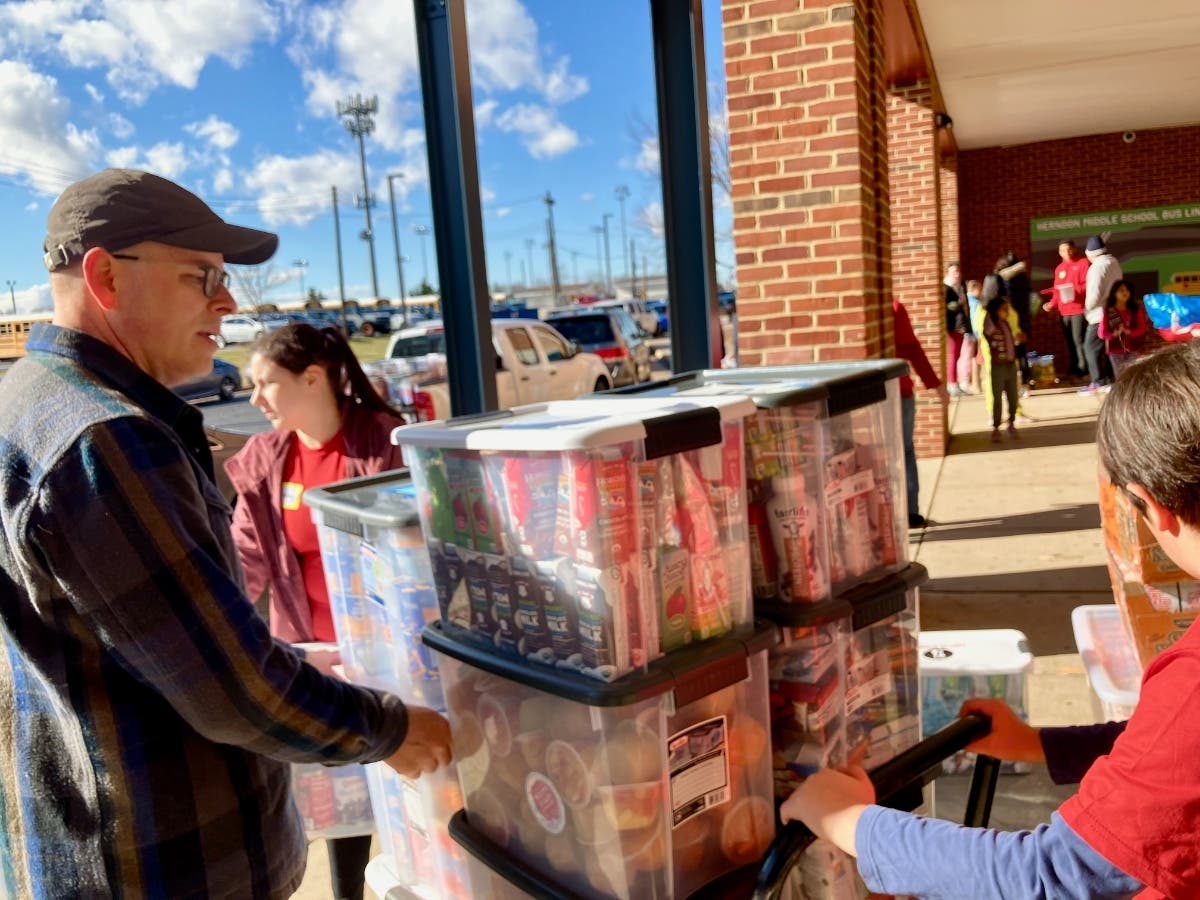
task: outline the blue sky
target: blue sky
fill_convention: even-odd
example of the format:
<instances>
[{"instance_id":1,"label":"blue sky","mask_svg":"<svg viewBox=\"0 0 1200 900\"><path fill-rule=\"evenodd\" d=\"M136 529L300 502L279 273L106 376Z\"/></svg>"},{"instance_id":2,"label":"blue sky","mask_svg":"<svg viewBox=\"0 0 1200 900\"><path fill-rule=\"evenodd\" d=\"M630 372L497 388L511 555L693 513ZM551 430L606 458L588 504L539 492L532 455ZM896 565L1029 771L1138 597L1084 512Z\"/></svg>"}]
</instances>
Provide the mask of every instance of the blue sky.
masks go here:
<instances>
[{"instance_id":1,"label":"blue sky","mask_svg":"<svg viewBox=\"0 0 1200 900\"><path fill-rule=\"evenodd\" d=\"M256 280L270 282L265 300L299 300L302 284L338 296L330 185L338 185L347 297L371 295L362 211L351 205L362 188L356 144L335 113L335 103L357 93L380 97L374 132L366 140L380 295L399 295L385 175L394 173L406 286L437 279L433 236L421 238L413 227L432 226L411 0L336 0L324 4L282 0L30 0L0 4L0 276L22 312L49 308L47 277L39 262L46 214L58 191L77 178L109 165L148 169L185 184L230 220L278 231L280 252ZM608 219L613 276L625 272L617 186L628 187L624 226L653 271L663 270L653 65L648 0L467 0L489 281L492 285L548 280L544 193L552 192L562 279L594 279L598 273L596 226ZM720 121L723 74L719 0L704 0L707 63L714 117ZM731 279L729 240L718 240L718 279ZM729 203L716 197L718 236L729 233Z\"/></svg>"}]
</instances>

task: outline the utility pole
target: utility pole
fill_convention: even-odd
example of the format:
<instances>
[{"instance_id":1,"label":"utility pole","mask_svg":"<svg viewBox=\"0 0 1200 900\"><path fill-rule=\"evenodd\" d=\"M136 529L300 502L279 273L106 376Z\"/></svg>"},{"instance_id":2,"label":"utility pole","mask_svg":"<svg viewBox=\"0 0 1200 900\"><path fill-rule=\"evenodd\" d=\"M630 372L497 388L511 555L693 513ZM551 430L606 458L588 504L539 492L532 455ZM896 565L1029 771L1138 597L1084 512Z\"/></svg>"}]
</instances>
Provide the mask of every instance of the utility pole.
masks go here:
<instances>
[{"instance_id":1,"label":"utility pole","mask_svg":"<svg viewBox=\"0 0 1200 900\"><path fill-rule=\"evenodd\" d=\"M637 263L635 242L631 239L629 243L629 257L632 263L631 284L631 291L634 297L640 299L645 299L645 294L639 295L637 289Z\"/></svg>"},{"instance_id":2,"label":"utility pole","mask_svg":"<svg viewBox=\"0 0 1200 900\"><path fill-rule=\"evenodd\" d=\"M521 283L528 288L529 284L527 276L526 268L526 264L524 260L521 260L520 263L521 279Z\"/></svg>"},{"instance_id":3,"label":"utility pole","mask_svg":"<svg viewBox=\"0 0 1200 900\"><path fill-rule=\"evenodd\" d=\"M408 327L408 322L405 285L402 259L398 234L395 199L393 185L393 179L402 178L403 174L389 173L387 177L395 255L398 273L402 322L404 327Z\"/></svg>"},{"instance_id":4,"label":"utility pole","mask_svg":"<svg viewBox=\"0 0 1200 900\"><path fill-rule=\"evenodd\" d=\"M535 242L531 237L524 240L529 265L528 272L528 280L526 283L528 287L532 287L532 283L535 276L534 269L532 252Z\"/></svg>"},{"instance_id":5,"label":"utility pole","mask_svg":"<svg viewBox=\"0 0 1200 900\"><path fill-rule=\"evenodd\" d=\"M506 276L508 288L508 293L511 295L515 293L513 289L512 273L511 266L512 252L508 250L504 250L504 255L506 263Z\"/></svg>"},{"instance_id":6,"label":"utility pole","mask_svg":"<svg viewBox=\"0 0 1200 900\"><path fill-rule=\"evenodd\" d=\"M305 305L307 296L305 290L305 280L304 269L309 266L309 261L303 258L293 259L293 265L299 269L299 273L301 293L301 308Z\"/></svg>"},{"instance_id":7,"label":"utility pole","mask_svg":"<svg viewBox=\"0 0 1200 900\"><path fill-rule=\"evenodd\" d=\"M630 257L626 253L626 248L630 245L626 234L625 201L630 195L630 191L628 187L624 185L618 185L615 189L614 193L620 207L620 212L622 247L622 251L624 259L624 273L627 280L631 277Z\"/></svg>"},{"instance_id":8,"label":"utility pole","mask_svg":"<svg viewBox=\"0 0 1200 900\"><path fill-rule=\"evenodd\" d=\"M608 224L608 220L613 217L611 213L605 213L602 217L602 224L604 248L605 260L605 273L606 289L609 296L616 296L613 287L611 272L611 263L609 239Z\"/></svg>"},{"instance_id":9,"label":"utility pole","mask_svg":"<svg viewBox=\"0 0 1200 900\"><path fill-rule=\"evenodd\" d=\"M602 237L604 230L601 226L592 226L591 230L596 234L597 282L604 282L604 271L602 249Z\"/></svg>"},{"instance_id":10,"label":"utility pole","mask_svg":"<svg viewBox=\"0 0 1200 900\"><path fill-rule=\"evenodd\" d=\"M572 258L572 267L573 281L577 286L579 282L578 265L578 259L579 253L575 250L569 250L568 252Z\"/></svg>"},{"instance_id":11,"label":"utility pole","mask_svg":"<svg viewBox=\"0 0 1200 900\"><path fill-rule=\"evenodd\" d=\"M560 299L560 283L555 244L555 234L553 214L554 199L548 190L544 198L548 211L547 225L548 235L548 246L553 299L555 305L559 305Z\"/></svg>"},{"instance_id":12,"label":"utility pole","mask_svg":"<svg viewBox=\"0 0 1200 900\"><path fill-rule=\"evenodd\" d=\"M348 325L346 320L344 279L341 244L338 199L336 186L331 186L333 215L335 230L335 240L338 278L339 296L341 307L342 328L345 334L349 335Z\"/></svg>"},{"instance_id":13,"label":"utility pole","mask_svg":"<svg viewBox=\"0 0 1200 900\"><path fill-rule=\"evenodd\" d=\"M6 283L9 289L12 306L12 313L15 317L17 310L15 300L15 292L14 290L16 282L13 280L6 280Z\"/></svg>"},{"instance_id":14,"label":"utility pole","mask_svg":"<svg viewBox=\"0 0 1200 900\"><path fill-rule=\"evenodd\" d=\"M411 229L420 237L420 241L422 256L422 280L425 285L432 287L428 279L427 259L426 250L426 238L430 231L430 227L422 224L414 224Z\"/></svg>"},{"instance_id":15,"label":"utility pole","mask_svg":"<svg viewBox=\"0 0 1200 900\"><path fill-rule=\"evenodd\" d=\"M374 122L372 117L378 110L378 97L373 95L369 100L364 100L360 94L356 94L344 103L339 101L336 106L338 116L344 119L343 123L347 129L357 140L360 158L363 193L361 197L356 198L356 204L364 209L366 226L359 236L367 243L373 297L377 298L379 294L374 250L372 220L370 211L374 202L369 190L365 158L364 135L369 134L374 130Z\"/></svg>"}]
</instances>

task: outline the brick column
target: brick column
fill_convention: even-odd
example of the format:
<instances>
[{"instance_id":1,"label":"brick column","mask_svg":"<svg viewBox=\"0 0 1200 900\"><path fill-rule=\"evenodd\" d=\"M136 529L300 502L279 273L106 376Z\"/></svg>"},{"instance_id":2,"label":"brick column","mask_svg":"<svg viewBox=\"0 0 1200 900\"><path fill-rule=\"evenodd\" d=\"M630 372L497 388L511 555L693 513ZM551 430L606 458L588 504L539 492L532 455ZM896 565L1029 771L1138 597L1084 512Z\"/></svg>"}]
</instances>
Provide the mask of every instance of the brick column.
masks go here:
<instances>
[{"instance_id":1,"label":"brick column","mask_svg":"<svg viewBox=\"0 0 1200 900\"><path fill-rule=\"evenodd\" d=\"M939 159L931 86L927 80L894 90L888 96L888 127L889 179L892 203L892 258L894 295L907 307L915 332L936 372L943 380L947 371L945 325L942 282L944 218ZM947 412L934 393L922 390L916 378L917 415L914 442L919 457L944 456L948 437Z\"/></svg>"},{"instance_id":2,"label":"brick column","mask_svg":"<svg viewBox=\"0 0 1200 900\"><path fill-rule=\"evenodd\" d=\"M892 355L890 228L888 218L886 119L882 0L722 0L726 61L731 170L738 291L738 343L742 365L881 357Z\"/></svg>"}]
</instances>

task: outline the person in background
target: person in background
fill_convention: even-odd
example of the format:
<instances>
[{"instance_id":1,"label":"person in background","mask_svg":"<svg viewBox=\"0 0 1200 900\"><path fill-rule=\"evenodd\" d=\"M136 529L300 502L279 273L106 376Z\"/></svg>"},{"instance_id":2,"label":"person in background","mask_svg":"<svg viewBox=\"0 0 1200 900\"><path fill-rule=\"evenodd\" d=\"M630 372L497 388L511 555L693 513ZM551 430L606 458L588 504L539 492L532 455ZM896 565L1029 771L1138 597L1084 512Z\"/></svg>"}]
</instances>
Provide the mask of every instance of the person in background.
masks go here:
<instances>
[{"instance_id":1,"label":"person in background","mask_svg":"<svg viewBox=\"0 0 1200 900\"><path fill-rule=\"evenodd\" d=\"M992 440L997 442L1001 438L1000 427L1003 416L1002 395L1006 397L1009 417L1007 430L1010 437L1017 437L1016 421L1019 399L1019 371L1016 364L1017 333L1012 327L1010 319L1014 316L1008 297L998 295L989 300L985 312L982 335L989 348L989 379L992 401Z\"/></svg>"},{"instance_id":2,"label":"person in background","mask_svg":"<svg viewBox=\"0 0 1200 900\"><path fill-rule=\"evenodd\" d=\"M211 371L221 316L237 311L225 265L265 263L278 247L275 234L227 224L198 197L164 178L130 169L108 169L68 186L50 208L43 248L55 310L52 322L32 327L26 353L0 381L0 574L2 663L0 667L0 809L0 897L222 897L267 900L289 896L300 884L307 859L305 835L290 793L290 763L385 762L413 777L449 761L449 724L438 713L326 676L273 637L247 597L229 527L231 511L217 487L201 412L169 389Z\"/></svg>"},{"instance_id":3,"label":"person in background","mask_svg":"<svg viewBox=\"0 0 1200 900\"><path fill-rule=\"evenodd\" d=\"M1141 356L1144 338L1148 328L1148 317L1141 304L1133 295L1133 286L1128 280L1120 279L1113 285L1106 302L1105 316L1099 322L1098 336L1105 341L1106 350L1114 372L1114 380L1131 364Z\"/></svg>"},{"instance_id":4,"label":"person in background","mask_svg":"<svg viewBox=\"0 0 1200 900\"><path fill-rule=\"evenodd\" d=\"M1099 333L1100 322L1105 317L1105 304L1114 284L1124 277L1120 264L1108 249L1102 237L1094 234L1088 241L1086 251L1090 264L1087 274L1085 303L1085 316L1087 323L1084 346L1090 380L1090 384L1080 390L1081 394L1090 394L1099 391L1106 379L1105 344Z\"/></svg>"},{"instance_id":5,"label":"person in background","mask_svg":"<svg viewBox=\"0 0 1200 900\"><path fill-rule=\"evenodd\" d=\"M962 366L962 353L966 335L972 335L965 289L962 278L961 268L958 262L952 262L947 265L944 283L944 300L947 338L946 351L947 383L950 396L959 397L969 393L961 387L969 382L969 378Z\"/></svg>"},{"instance_id":6,"label":"person in background","mask_svg":"<svg viewBox=\"0 0 1200 900\"><path fill-rule=\"evenodd\" d=\"M402 466L401 450L390 442L391 430L405 422L380 396L337 328L292 324L260 336L251 351L248 368L252 388L251 403L262 411L273 430L252 436L243 449L225 463L226 472L239 497L233 516L233 536L251 597L269 592L269 621L272 635L290 643L333 642L336 638L316 527L303 497L306 490L355 477L375 474ZM371 835L331 839L327 842L334 895L337 900L361 900L366 866L369 861ZM324 657L323 666L337 659Z\"/></svg>"},{"instance_id":7,"label":"person in background","mask_svg":"<svg viewBox=\"0 0 1200 900\"><path fill-rule=\"evenodd\" d=\"M906 361L918 376L926 389L935 390L943 405L948 403L949 397L946 387L938 378L913 330L910 317L900 300L893 298L893 319L895 351L898 357ZM924 528L929 523L919 511L919 479L914 442L916 407L913 379L909 374L900 379L904 451L906 469L907 509L909 528Z\"/></svg>"},{"instance_id":8,"label":"person in background","mask_svg":"<svg viewBox=\"0 0 1200 900\"><path fill-rule=\"evenodd\" d=\"M1082 898L1190 898L1200 896L1200 775L1194 763L1200 755L1200 622L1195 622L1145 669L1136 708L1128 722L1040 729L1030 727L1001 701L981 698L964 703L963 713L982 713L991 719L991 733L966 749L1008 760L1046 763L1055 783L1080 785L1046 823L1031 831L1004 832L932 820L874 805L874 791L862 768L824 769L810 777L782 804L781 819L802 821L816 834L858 858L859 870L869 888L877 893L980 900L1014 897ZM1200 578L1200 348L1191 343L1170 345L1124 371L1099 411L1097 443L1101 465L1112 483L1130 497L1167 556L1194 578Z\"/></svg>"},{"instance_id":9,"label":"person in background","mask_svg":"<svg viewBox=\"0 0 1200 900\"><path fill-rule=\"evenodd\" d=\"M1017 360L1020 372L1020 383L1024 394L1024 386L1030 381L1031 371L1028 356L1028 340L1032 333L1032 316L1031 303L1032 287L1025 262L1017 258L1015 251L1009 250L997 262L996 271L1002 278L1011 305L1016 312L1021 340L1017 346Z\"/></svg>"},{"instance_id":10,"label":"person in background","mask_svg":"<svg viewBox=\"0 0 1200 900\"><path fill-rule=\"evenodd\" d=\"M980 296L982 288L982 283L976 279L966 281L966 287L970 321L972 325L973 334L978 335L981 327L976 325L983 306ZM970 386L972 391L977 394L984 391L983 380L981 376L981 368L983 349L980 341L976 338L975 345L975 352L970 365Z\"/></svg>"},{"instance_id":11,"label":"person in background","mask_svg":"<svg viewBox=\"0 0 1200 900\"><path fill-rule=\"evenodd\" d=\"M1006 299L1003 281L998 274L993 273L985 276L980 293L981 306L976 310L972 325L975 332L982 336L987 318L987 309L997 298ZM992 420L997 399L993 392L991 376L992 348L988 341L981 339L979 343L986 412L989 424ZM1004 314L1005 320L1015 339L1019 334L1019 321L1010 303ZM1018 398L1016 409L1017 418L1021 419L1024 415L1022 401Z\"/></svg>"},{"instance_id":12,"label":"person in background","mask_svg":"<svg viewBox=\"0 0 1200 900\"><path fill-rule=\"evenodd\" d=\"M1085 377L1087 373L1084 348L1087 323L1084 317L1084 303L1087 275L1090 264L1086 257L1081 255L1073 240L1061 241L1058 247L1060 262L1054 270L1054 282L1051 288L1040 292L1051 298L1041 307L1047 312L1057 310L1061 317L1061 325L1069 356L1068 377L1075 379Z\"/></svg>"}]
</instances>

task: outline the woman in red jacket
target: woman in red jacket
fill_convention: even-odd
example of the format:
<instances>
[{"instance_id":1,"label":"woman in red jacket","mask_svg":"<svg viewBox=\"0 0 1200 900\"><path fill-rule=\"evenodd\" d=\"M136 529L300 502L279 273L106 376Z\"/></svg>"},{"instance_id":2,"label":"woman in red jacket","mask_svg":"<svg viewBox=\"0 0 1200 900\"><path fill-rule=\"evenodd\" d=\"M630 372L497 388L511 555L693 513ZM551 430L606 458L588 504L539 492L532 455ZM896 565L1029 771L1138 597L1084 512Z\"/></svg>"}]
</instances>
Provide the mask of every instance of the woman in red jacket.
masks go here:
<instances>
[{"instance_id":1,"label":"woman in red jacket","mask_svg":"<svg viewBox=\"0 0 1200 900\"><path fill-rule=\"evenodd\" d=\"M1086 275L1091 262L1081 254L1072 239L1060 242L1058 249L1061 261L1054 271L1054 286L1040 292L1052 298L1043 305L1043 310L1047 312L1057 309L1060 314L1065 341L1070 355L1069 376L1078 377L1088 374L1083 349L1087 325L1084 315L1084 301L1086 293Z\"/></svg>"},{"instance_id":2,"label":"woman in red jacket","mask_svg":"<svg viewBox=\"0 0 1200 900\"><path fill-rule=\"evenodd\" d=\"M390 442L390 431L404 420L378 396L340 332L330 326L319 330L308 324L294 324L263 335L253 348L248 369L253 389L251 402L264 413L273 430L254 436L225 466L238 498L233 517L233 532L250 598L269 591L269 624L273 635L290 643L336 640L315 525L302 499L304 491L356 476L374 474L402 466L400 449ZM370 835L329 840L330 865L335 897L360 900L370 845ZM337 659L310 655L310 662L324 669Z\"/></svg>"}]
</instances>

